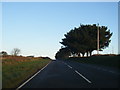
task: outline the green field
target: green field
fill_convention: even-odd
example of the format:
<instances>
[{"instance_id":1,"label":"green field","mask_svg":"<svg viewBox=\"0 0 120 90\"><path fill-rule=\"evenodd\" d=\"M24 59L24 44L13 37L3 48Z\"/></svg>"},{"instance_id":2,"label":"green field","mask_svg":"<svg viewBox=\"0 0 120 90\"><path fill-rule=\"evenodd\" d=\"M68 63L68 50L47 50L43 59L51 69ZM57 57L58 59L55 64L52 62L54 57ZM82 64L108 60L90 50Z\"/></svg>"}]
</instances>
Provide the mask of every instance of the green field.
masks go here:
<instances>
[{"instance_id":1,"label":"green field","mask_svg":"<svg viewBox=\"0 0 120 90\"><path fill-rule=\"evenodd\" d=\"M72 57L67 60L70 60L82 63L87 63L99 65L111 67L118 68L120 69L120 56L93 56L89 57L78 57L80 58L76 57Z\"/></svg>"},{"instance_id":2,"label":"green field","mask_svg":"<svg viewBox=\"0 0 120 90\"><path fill-rule=\"evenodd\" d=\"M2 62L2 88L14 88L18 87L18 85L27 79L31 76L36 72L39 70L51 61L50 59L45 59L35 58L37 59L32 58L27 60L25 60L25 57L23 61L22 59L17 61L17 57L16 60L10 59L4 59Z\"/></svg>"}]
</instances>

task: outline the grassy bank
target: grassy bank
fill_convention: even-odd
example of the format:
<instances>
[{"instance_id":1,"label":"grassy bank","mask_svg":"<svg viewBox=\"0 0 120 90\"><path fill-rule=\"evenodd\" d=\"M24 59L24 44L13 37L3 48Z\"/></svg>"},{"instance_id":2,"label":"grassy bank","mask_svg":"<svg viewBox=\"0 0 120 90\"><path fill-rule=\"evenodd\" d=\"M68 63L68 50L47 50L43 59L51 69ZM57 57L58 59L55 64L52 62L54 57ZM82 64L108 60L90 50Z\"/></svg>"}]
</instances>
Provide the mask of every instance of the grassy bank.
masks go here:
<instances>
[{"instance_id":1,"label":"grassy bank","mask_svg":"<svg viewBox=\"0 0 120 90\"><path fill-rule=\"evenodd\" d=\"M50 59L35 58L19 57L10 57L8 58L3 58L2 61L2 87L5 88L15 88L21 83L25 80L27 79L32 75L43 67L51 61Z\"/></svg>"},{"instance_id":2,"label":"grassy bank","mask_svg":"<svg viewBox=\"0 0 120 90\"><path fill-rule=\"evenodd\" d=\"M87 63L99 65L107 66L116 68L120 68L120 56L93 56L91 57L87 57L81 58L83 57L79 58L81 57L77 58L79 57L72 57L67 60L70 60L82 63Z\"/></svg>"}]
</instances>

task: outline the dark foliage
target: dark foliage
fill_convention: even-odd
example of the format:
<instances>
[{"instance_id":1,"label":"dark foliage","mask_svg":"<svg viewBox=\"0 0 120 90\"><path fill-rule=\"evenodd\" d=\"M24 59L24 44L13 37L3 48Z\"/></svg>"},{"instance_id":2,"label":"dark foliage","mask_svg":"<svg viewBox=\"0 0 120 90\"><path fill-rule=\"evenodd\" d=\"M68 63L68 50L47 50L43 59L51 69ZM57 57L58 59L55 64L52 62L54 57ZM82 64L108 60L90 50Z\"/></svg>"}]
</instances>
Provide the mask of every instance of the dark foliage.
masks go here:
<instances>
[{"instance_id":1,"label":"dark foliage","mask_svg":"<svg viewBox=\"0 0 120 90\"><path fill-rule=\"evenodd\" d=\"M63 45L64 45L65 48L69 49L72 54L74 55L74 54L78 56L81 56L81 53L83 57L84 56L86 52L88 57L89 54L91 56L92 55L92 51L97 50L97 32L98 28L99 28L99 32L100 32L99 34L100 38L99 42L100 48L99 46L100 50L101 51L107 47L110 45L108 44L112 41L110 39L113 33L110 33L110 29L109 31L108 28L105 26L99 26L99 27L96 24L92 24L94 25L80 25L80 27L76 28L76 27L68 32L66 33L68 34L63 35L66 37L62 39L62 42L59 42ZM62 51L58 52L57 53L57 54L61 52Z\"/></svg>"}]
</instances>

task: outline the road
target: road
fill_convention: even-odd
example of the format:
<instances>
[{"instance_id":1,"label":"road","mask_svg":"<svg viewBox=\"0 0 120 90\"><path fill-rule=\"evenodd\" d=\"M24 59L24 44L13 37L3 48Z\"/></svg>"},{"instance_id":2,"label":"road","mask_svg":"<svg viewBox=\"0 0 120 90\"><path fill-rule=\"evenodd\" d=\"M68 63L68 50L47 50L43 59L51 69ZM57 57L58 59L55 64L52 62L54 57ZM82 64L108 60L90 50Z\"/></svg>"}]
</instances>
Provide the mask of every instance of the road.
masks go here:
<instances>
[{"instance_id":1,"label":"road","mask_svg":"<svg viewBox=\"0 0 120 90\"><path fill-rule=\"evenodd\" d=\"M40 72L32 79L23 86L20 88L119 88L119 81L120 73L115 69L113 69L105 67L96 66L96 65L87 64L77 63L79 62L67 61L57 60L52 62Z\"/></svg>"}]
</instances>

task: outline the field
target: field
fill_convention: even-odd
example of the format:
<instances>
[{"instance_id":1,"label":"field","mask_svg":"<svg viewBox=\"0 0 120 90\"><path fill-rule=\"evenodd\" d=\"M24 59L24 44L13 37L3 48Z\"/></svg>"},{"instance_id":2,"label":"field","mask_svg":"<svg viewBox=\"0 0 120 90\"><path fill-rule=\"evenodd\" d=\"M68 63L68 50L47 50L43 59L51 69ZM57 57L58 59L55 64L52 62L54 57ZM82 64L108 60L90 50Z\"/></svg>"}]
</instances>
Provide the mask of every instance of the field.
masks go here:
<instances>
[{"instance_id":1,"label":"field","mask_svg":"<svg viewBox=\"0 0 120 90\"><path fill-rule=\"evenodd\" d=\"M36 72L39 70L51 61L50 59L36 58L32 57L28 57L16 56L17 57L13 56L8 56L10 57L3 57L2 60L2 88L15 88L31 76Z\"/></svg>"},{"instance_id":2,"label":"field","mask_svg":"<svg viewBox=\"0 0 120 90\"><path fill-rule=\"evenodd\" d=\"M70 60L82 63L87 63L99 65L111 67L118 68L120 69L120 56L93 56L89 57L78 57L80 58L76 57L72 57L67 60Z\"/></svg>"}]
</instances>

